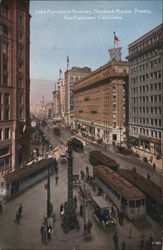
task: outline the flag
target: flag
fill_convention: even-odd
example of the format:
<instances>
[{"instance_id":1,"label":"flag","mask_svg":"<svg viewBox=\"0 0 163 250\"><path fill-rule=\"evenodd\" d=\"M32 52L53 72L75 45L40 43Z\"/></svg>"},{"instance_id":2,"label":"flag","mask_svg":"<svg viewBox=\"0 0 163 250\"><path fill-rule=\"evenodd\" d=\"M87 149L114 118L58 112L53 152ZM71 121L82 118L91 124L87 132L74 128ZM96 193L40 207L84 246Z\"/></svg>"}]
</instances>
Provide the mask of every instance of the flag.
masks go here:
<instances>
[{"instance_id":1,"label":"flag","mask_svg":"<svg viewBox=\"0 0 163 250\"><path fill-rule=\"evenodd\" d=\"M62 72L61 68L60 67L59 73L59 77L61 80Z\"/></svg>"},{"instance_id":2,"label":"flag","mask_svg":"<svg viewBox=\"0 0 163 250\"><path fill-rule=\"evenodd\" d=\"M115 35L115 31L114 33L114 42L116 45L120 45L120 41L119 38Z\"/></svg>"},{"instance_id":3,"label":"flag","mask_svg":"<svg viewBox=\"0 0 163 250\"><path fill-rule=\"evenodd\" d=\"M67 55L67 71L69 67L69 57Z\"/></svg>"}]
</instances>

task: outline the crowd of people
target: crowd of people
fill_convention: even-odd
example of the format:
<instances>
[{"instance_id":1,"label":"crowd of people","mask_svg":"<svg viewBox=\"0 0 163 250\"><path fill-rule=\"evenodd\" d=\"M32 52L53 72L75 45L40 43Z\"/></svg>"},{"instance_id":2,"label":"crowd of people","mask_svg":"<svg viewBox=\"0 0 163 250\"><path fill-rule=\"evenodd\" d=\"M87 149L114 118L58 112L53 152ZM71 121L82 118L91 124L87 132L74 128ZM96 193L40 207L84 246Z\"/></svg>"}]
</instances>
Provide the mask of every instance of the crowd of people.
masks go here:
<instances>
[{"instance_id":1,"label":"crowd of people","mask_svg":"<svg viewBox=\"0 0 163 250\"><path fill-rule=\"evenodd\" d=\"M41 226L41 231L40 229L41 233L41 237L42 243L43 244L47 245L48 241L51 241L51 234L53 231L53 222L51 217L49 218L46 217L45 216L44 221Z\"/></svg>"}]
</instances>

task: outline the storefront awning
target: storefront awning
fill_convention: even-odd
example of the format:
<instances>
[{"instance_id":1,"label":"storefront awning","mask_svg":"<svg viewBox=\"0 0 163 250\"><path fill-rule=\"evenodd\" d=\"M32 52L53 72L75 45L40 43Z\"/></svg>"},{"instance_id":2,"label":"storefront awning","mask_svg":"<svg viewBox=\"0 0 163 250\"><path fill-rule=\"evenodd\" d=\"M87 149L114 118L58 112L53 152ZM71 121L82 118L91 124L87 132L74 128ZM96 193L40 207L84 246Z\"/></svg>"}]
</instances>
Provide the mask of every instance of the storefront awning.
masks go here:
<instances>
[{"instance_id":1,"label":"storefront awning","mask_svg":"<svg viewBox=\"0 0 163 250\"><path fill-rule=\"evenodd\" d=\"M145 141L149 141L149 138L148 137L139 135L139 139Z\"/></svg>"},{"instance_id":2,"label":"storefront awning","mask_svg":"<svg viewBox=\"0 0 163 250\"><path fill-rule=\"evenodd\" d=\"M148 139L151 141L149 142L153 142L152 143L161 145L161 140L156 139L152 138Z\"/></svg>"}]
</instances>

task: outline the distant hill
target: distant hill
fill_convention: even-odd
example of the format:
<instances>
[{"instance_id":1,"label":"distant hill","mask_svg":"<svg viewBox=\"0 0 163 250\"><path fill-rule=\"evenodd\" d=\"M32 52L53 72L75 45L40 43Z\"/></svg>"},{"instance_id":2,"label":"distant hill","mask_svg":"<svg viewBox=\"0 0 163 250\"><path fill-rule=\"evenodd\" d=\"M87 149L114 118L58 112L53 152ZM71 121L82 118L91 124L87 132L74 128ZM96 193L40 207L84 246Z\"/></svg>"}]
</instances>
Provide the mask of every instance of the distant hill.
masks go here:
<instances>
[{"instance_id":1,"label":"distant hill","mask_svg":"<svg viewBox=\"0 0 163 250\"><path fill-rule=\"evenodd\" d=\"M54 82L49 80L33 79L31 79L30 82L30 103L33 105L37 103L42 100L42 96L44 96L44 100L47 101L52 101L52 93L54 90Z\"/></svg>"}]
</instances>

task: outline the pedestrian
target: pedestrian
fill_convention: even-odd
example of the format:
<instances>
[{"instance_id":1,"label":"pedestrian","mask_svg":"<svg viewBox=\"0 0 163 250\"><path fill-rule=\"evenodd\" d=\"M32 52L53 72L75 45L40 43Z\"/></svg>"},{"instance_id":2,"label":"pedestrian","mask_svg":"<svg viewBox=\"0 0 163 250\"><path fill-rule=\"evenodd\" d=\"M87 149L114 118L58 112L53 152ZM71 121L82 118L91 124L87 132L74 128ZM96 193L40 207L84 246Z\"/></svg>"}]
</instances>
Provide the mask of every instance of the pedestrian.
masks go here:
<instances>
[{"instance_id":1,"label":"pedestrian","mask_svg":"<svg viewBox=\"0 0 163 250\"><path fill-rule=\"evenodd\" d=\"M44 223L42 223L41 228L40 232L41 230L41 236L42 244L44 244L44 234L43 236L44 232L44 227L45 227Z\"/></svg>"},{"instance_id":2,"label":"pedestrian","mask_svg":"<svg viewBox=\"0 0 163 250\"><path fill-rule=\"evenodd\" d=\"M52 229L50 225L48 225L47 228L47 237L50 242L51 240L51 235Z\"/></svg>"},{"instance_id":3,"label":"pedestrian","mask_svg":"<svg viewBox=\"0 0 163 250\"><path fill-rule=\"evenodd\" d=\"M46 246L47 244L47 227L48 226L44 225L43 230L43 242Z\"/></svg>"},{"instance_id":4,"label":"pedestrian","mask_svg":"<svg viewBox=\"0 0 163 250\"><path fill-rule=\"evenodd\" d=\"M15 223L20 224L20 215L18 211L17 210L16 216Z\"/></svg>"},{"instance_id":5,"label":"pedestrian","mask_svg":"<svg viewBox=\"0 0 163 250\"><path fill-rule=\"evenodd\" d=\"M0 201L0 214L2 214L3 210L2 201Z\"/></svg>"},{"instance_id":6,"label":"pedestrian","mask_svg":"<svg viewBox=\"0 0 163 250\"><path fill-rule=\"evenodd\" d=\"M86 173L87 177L89 173L89 169L87 165L86 167Z\"/></svg>"},{"instance_id":7,"label":"pedestrian","mask_svg":"<svg viewBox=\"0 0 163 250\"><path fill-rule=\"evenodd\" d=\"M153 169L155 172L156 165L157 164L153 163Z\"/></svg>"},{"instance_id":8,"label":"pedestrian","mask_svg":"<svg viewBox=\"0 0 163 250\"><path fill-rule=\"evenodd\" d=\"M122 246L121 250L126 250L126 246L125 242L122 242Z\"/></svg>"},{"instance_id":9,"label":"pedestrian","mask_svg":"<svg viewBox=\"0 0 163 250\"><path fill-rule=\"evenodd\" d=\"M58 176L57 174L55 180L56 178L56 186L58 183Z\"/></svg>"},{"instance_id":10,"label":"pedestrian","mask_svg":"<svg viewBox=\"0 0 163 250\"><path fill-rule=\"evenodd\" d=\"M22 220L22 212L23 208L22 204L19 204L18 212L19 214L19 216Z\"/></svg>"},{"instance_id":11,"label":"pedestrian","mask_svg":"<svg viewBox=\"0 0 163 250\"><path fill-rule=\"evenodd\" d=\"M64 214L64 206L65 205L61 204L60 209L60 216L62 217Z\"/></svg>"},{"instance_id":12,"label":"pedestrian","mask_svg":"<svg viewBox=\"0 0 163 250\"><path fill-rule=\"evenodd\" d=\"M143 250L144 248L144 244L145 246L144 242L143 238L142 240L141 238L140 245L140 250Z\"/></svg>"},{"instance_id":13,"label":"pedestrian","mask_svg":"<svg viewBox=\"0 0 163 250\"><path fill-rule=\"evenodd\" d=\"M113 240L115 248L115 250L118 250L118 239L117 232L115 232L113 236Z\"/></svg>"}]
</instances>

